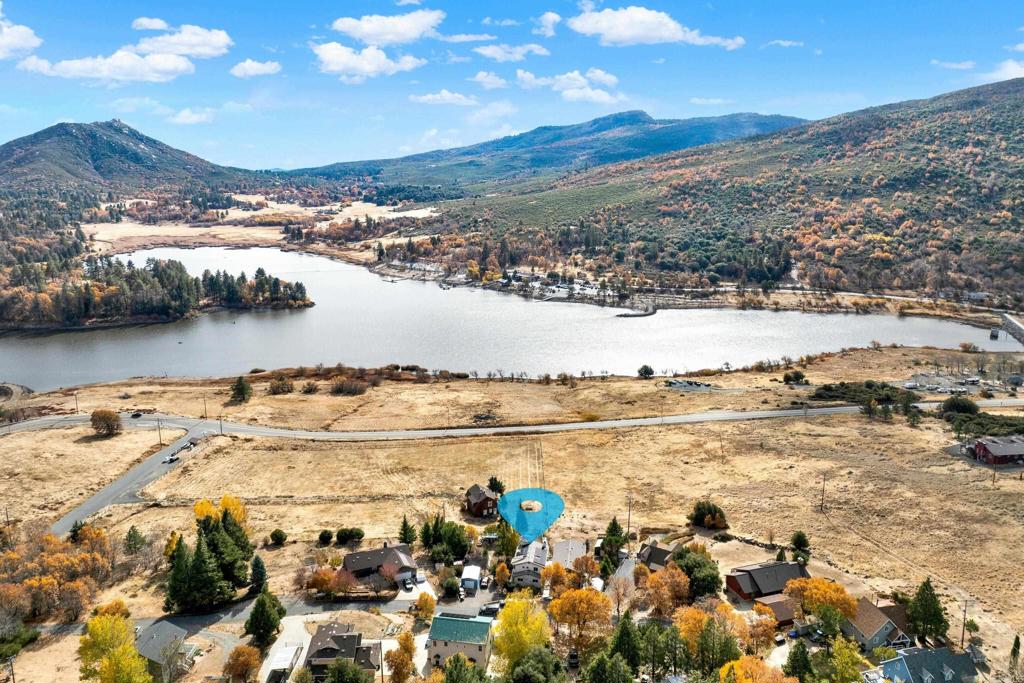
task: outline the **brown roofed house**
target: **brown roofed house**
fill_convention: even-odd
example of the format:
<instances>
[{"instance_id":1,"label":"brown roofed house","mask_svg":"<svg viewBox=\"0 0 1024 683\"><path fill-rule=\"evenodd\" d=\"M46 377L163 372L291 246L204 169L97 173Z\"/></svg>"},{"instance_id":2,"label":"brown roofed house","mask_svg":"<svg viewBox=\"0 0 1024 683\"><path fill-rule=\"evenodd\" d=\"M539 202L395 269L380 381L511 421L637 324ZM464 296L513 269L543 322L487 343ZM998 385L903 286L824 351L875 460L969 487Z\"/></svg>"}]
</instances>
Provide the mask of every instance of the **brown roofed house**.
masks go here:
<instances>
[{"instance_id":1,"label":"brown roofed house","mask_svg":"<svg viewBox=\"0 0 1024 683\"><path fill-rule=\"evenodd\" d=\"M767 596L763 596L756 599L755 603L760 604L771 609L776 621L779 626L787 626L792 624L796 617L797 607L797 603L794 599L787 595L780 593Z\"/></svg>"},{"instance_id":2,"label":"brown roofed house","mask_svg":"<svg viewBox=\"0 0 1024 683\"><path fill-rule=\"evenodd\" d=\"M319 625L310 643L304 665L311 670L315 682L326 681L328 667L338 658L347 659L355 663L365 670L376 671L380 668L381 654L380 643L362 644L362 633L353 633L353 625L333 622Z\"/></svg>"},{"instance_id":3,"label":"brown roofed house","mask_svg":"<svg viewBox=\"0 0 1024 683\"><path fill-rule=\"evenodd\" d=\"M910 642L907 636L899 630L893 621L869 599L863 597L858 600L857 607L857 612L854 618L845 620L841 627L843 634L857 642L865 652L870 652L876 648L885 645L897 648L910 646Z\"/></svg>"},{"instance_id":4,"label":"brown roofed house","mask_svg":"<svg viewBox=\"0 0 1024 683\"><path fill-rule=\"evenodd\" d=\"M363 578L378 573L386 564L395 567L395 581L401 581L415 575L417 567L415 562L412 558L409 546L404 543L392 546L385 545L381 548L350 553L345 556L343 562L343 568L359 578Z\"/></svg>"},{"instance_id":5,"label":"brown roofed house","mask_svg":"<svg viewBox=\"0 0 1024 683\"><path fill-rule=\"evenodd\" d=\"M737 567L726 575L726 588L743 600L754 600L760 597L781 593L789 580L810 577L804 565L797 562L770 561L756 564Z\"/></svg>"},{"instance_id":6,"label":"brown roofed house","mask_svg":"<svg viewBox=\"0 0 1024 683\"><path fill-rule=\"evenodd\" d=\"M497 506L499 495L490 489L479 484L475 484L465 492L465 508L467 513L475 517L491 517L497 515Z\"/></svg>"}]
</instances>

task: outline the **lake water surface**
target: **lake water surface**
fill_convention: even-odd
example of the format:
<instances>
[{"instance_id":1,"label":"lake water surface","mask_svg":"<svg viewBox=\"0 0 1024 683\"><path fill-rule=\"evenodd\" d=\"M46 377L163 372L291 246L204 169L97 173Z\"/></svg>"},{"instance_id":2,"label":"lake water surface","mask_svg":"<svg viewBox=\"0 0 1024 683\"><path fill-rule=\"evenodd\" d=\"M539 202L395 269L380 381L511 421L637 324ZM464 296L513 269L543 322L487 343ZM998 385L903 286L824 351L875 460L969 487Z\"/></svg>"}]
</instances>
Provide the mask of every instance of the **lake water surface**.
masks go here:
<instances>
[{"instance_id":1,"label":"lake water surface","mask_svg":"<svg viewBox=\"0 0 1024 683\"><path fill-rule=\"evenodd\" d=\"M0 336L0 379L40 390L147 375L202 377L238 374L251 369L338 363L354 366L414 363L433 369L548 373L589 371L631 375L644 362L657 369L681 371L720 366L726 362L738 367L759 360L865 346L874 340L911 346L929 345L952 348L968 340L989 351L1022 349L1020 343L1004 337L992 342L986 330L941 320L878 315L864 316L728 310L665 310L646 318L616 318L620 310L580 304L528 301L518 297L470 288L440 289L436 283L406 281L388 282L365 269L317 256L266 248L239 250L158 248L122 256L141 266L148 257L178 259L196 276L205 269L252 273L260 266L282 279L303 281L317 306L295 311L222 311L177 323L38 335Z\"/></svg>"}]
</instances>

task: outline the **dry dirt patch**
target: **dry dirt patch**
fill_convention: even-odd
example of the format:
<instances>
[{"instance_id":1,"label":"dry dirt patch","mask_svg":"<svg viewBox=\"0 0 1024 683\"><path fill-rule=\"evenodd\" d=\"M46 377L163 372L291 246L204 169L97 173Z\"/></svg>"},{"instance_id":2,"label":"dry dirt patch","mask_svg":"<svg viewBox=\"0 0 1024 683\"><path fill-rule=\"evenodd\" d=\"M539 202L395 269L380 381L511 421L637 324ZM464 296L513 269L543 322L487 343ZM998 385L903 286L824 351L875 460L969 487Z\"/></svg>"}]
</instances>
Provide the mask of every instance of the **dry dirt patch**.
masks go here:
<instances>
[{"instance_id":1,"label":"dry dirt patch","mask_svg":"<svg viewBox=\"0 0 1024 683\"><path fill-rule=\"evenodd\" d=\"M4 505L9 507L11 518L26 520L43 517L55 517L67 512L90 495L115 479L137 462L159 449L156 430L129 430L110 438L98 438L89 427L74 427L12 433L0 436L0 450L8 456L0 460L0 479L4 493ZM164 429L163 436L165 444L181 435L181 430Z\"/></svg>"}]
</instances>

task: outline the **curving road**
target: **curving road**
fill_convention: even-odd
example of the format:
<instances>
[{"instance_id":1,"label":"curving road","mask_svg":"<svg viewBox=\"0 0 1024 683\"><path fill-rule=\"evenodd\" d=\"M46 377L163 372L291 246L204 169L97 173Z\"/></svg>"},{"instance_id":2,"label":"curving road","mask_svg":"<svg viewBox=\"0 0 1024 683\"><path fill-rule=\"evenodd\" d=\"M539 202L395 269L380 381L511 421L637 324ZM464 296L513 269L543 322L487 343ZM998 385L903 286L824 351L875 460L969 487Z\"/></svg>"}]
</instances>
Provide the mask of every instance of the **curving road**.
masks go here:
<instances>
[{"instance_id":1,"label":"curving road","mask_svg":"<svg viewBox=\"0 0 1024 683\"><path fill-rule=\"evenodd\" d=\"M162 459L187 445L192 440L219 434L345 442L401 440L557 433L588 430L615 429L668 425L855 414L860 411L860 406L836 406L816 408L802 407L784 409L741 411L713 411L662 416L529 425L357 431L319 431L299 430L201 418L193 418L164 414L144 414L134 419L122 413L122 421L126 428L154 428L162 426L186 430L185 435L133 467L120 478L102 489L58 521L51 529L56 533L67 533L74 521L89 517L108 505L143 502L138 494L145 486L162 476L178 463L164 464ZM37 418L6 426L0 433L35 431L90 423L90 415L75 414ZM980 407L1024 407L1024 399L989 399L976 401ZM923 410L934 408L939 402L921 402L916 405Z\"/></svg>"}]
</instances>

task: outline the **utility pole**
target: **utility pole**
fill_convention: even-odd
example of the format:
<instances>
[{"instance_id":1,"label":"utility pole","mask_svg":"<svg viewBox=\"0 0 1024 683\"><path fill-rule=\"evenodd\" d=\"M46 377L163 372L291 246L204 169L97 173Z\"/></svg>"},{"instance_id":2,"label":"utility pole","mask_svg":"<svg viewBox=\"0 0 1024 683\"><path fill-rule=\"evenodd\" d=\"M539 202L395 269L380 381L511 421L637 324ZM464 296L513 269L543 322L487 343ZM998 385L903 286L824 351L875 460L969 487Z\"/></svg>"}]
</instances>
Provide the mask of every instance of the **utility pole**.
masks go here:
<instances>
[{"instance_id":1,"label":"utility pole","mask_svg":"<svg viewBox=\"0 0 1024 683\"><path fill-rule=\"evenodd\" d=\"M11 683L16 683L14 668L14 658L12 655L7 661L9 669Z\"/></svg>"},{"instance_id":2,"label":"utility pole","mask_svg":"<svg viewBox=\"0 0 1024 683\"><path fill-rule=\"evenodd\" d=\"M825 494L826 476L823 472L822 486L822 490L820 508L820 512L824 513L825 498Z\"/></svg>"},{"instance_id":3,"label":"utility pole","mask_svg":"<svg viewBox=\"0 0 1024 683\"><path fill-rule=\"evenodd\" d=\"M961 650L963 650L965 639L966 628L967 614L967 610L970 600L965 597L963 606L962 629L960 646Z\"/></svg>"},{"instance_id":4,"label":"utility pole","mask_svg":"<svg viewBox=\"0 0 1024 683\"><path fill-rule=\"evenodd\" d=\"M631 528L631 516L632 498L631 494L627 494L627 528L626 532L627 536L627 549L631 554L631 540L630 542L631 534L630 532Z\"/></svg>"},{"instance_id":5,"label":"utility pole","mask_svg":"<svg viewBox=\"0 0 1024 683\"><path fill-rule=\"evenodd\" d=\"M204 408L203 417L205 420L208 416L207 405L207 399L204 393L203 398Z\"/></svg>"},{"instance_id":6,"label":"utility pole","mask_svg":"<svg viewBox=\"0 0 1024 683\"><path fill-rule=\"evenodd\" d=\"M162 429L161 420L162 419L158 418L158 435L159 445L163 447L162 436Z\"/></svg>"},{"instance_id":7,"label":"utility pole","mask_svg":"<svg viewBox=\"0 0 1024 683\"><path fill-rule=\"evenodd\" d=\"M223 435L223 418L221 415L219 419L220 430L220 434Z\"/></svg>"}]
</instances>

